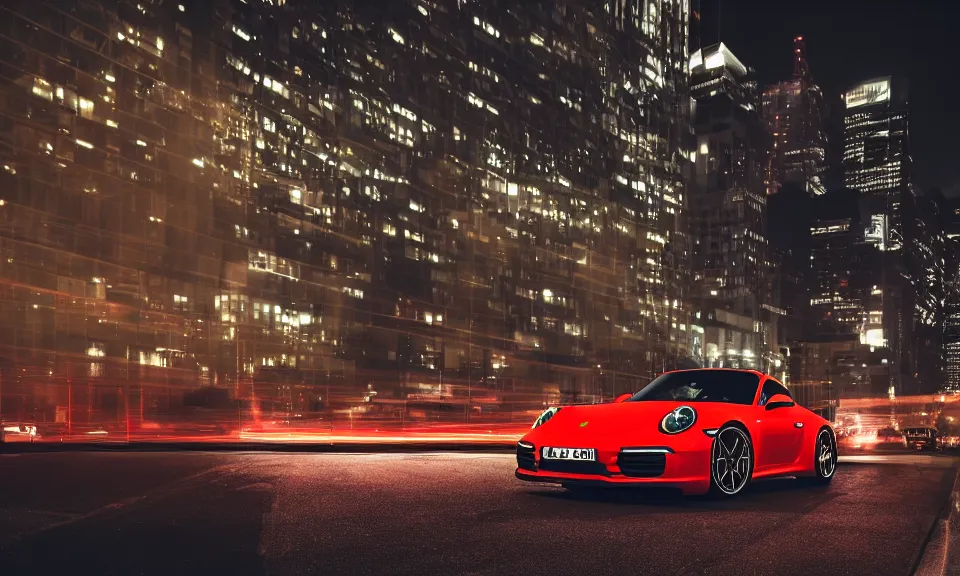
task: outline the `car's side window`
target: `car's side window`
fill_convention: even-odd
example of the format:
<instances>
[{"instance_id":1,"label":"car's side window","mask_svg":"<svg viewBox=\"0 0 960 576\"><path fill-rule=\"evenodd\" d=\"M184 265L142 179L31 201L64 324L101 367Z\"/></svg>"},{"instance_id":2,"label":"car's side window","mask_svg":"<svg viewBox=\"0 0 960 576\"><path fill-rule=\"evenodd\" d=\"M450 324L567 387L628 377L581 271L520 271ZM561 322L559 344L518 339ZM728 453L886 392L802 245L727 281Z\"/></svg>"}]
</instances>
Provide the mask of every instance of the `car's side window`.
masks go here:
<instances>
[{"instance_id":1,"label":"car's side window","mask_svg":"<svg viewBox=\"0 0 960 576\"><path fill-rule=\"evenodd\" d=\"M771 397L777 394L782 394L792 398L792 396L788 390L782 385L776 381L771 379L765 381L762 389L758 405L764 407Z\"/></svg>"}]
</instances>

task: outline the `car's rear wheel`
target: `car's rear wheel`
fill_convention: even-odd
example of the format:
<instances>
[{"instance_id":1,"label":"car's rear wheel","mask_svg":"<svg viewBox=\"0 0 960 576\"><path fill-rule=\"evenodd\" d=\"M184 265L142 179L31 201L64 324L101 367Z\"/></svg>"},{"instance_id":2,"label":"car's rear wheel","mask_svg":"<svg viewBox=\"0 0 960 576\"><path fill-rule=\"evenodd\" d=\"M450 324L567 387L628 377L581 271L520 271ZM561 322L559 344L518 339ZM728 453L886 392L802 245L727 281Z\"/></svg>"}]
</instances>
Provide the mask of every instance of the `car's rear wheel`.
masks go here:
<instances>
[{"instance_id":1,"label":"car's rear wheel","mask_svg":"<svg viewBox=\"0 0 960 576\"><path fill-rule=\"evenodd\" d=\"M824 485L829 484L835 474L837 462L837 446L833 435L828 428L823 428L818 432L814 452L814 475L812 479L815 483Z\"/></svg>"},{"instance_id":2,"label":"car's rear wheel","mask_svg":"<svg viewBox=\"0 0 960 576\"><path fill-rule=\"evenodd\" d=\"M715 496L722 497L731 497L740 493L748 484L752 476L754 453L750 437L743 428L734 424L728 424L721 428L715 435L711 452L711 484L710 493Z\"/></svg>"}]
</instances>

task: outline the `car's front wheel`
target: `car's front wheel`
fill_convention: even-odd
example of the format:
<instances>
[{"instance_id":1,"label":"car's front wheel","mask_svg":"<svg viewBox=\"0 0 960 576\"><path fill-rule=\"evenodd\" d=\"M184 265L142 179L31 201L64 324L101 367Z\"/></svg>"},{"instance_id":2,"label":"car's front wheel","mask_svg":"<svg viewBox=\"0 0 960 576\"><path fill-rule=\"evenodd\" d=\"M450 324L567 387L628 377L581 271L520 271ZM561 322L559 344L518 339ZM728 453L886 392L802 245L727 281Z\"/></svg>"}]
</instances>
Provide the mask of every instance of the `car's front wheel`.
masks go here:
<instances>
[{"instance_id":1,"label":"car's front wheel","mask_svg":"<svg viewBox=\"0 0 960 576\"><path fill-rule=\"evenodd\" d=\"M814 453L814 475L813 480L815 483L824 485L829 484L835 474L837 462L837 446L833 435L830 430L826 428L822 428L817 435Z\"/></svg>"},{"instance_id":2,"label":"car's front wheel","mask_svg":"<svg viewBox=\"0 0 960 576\"><path fill-rule=\"evenodd\" d=\"M734 424L728 424L721 428L715 435L711 452L711 494L720 497L730 497L739 494L748 484L752 476L754 452L750 438L743 428Z\"/></svg>"}]
</instances>

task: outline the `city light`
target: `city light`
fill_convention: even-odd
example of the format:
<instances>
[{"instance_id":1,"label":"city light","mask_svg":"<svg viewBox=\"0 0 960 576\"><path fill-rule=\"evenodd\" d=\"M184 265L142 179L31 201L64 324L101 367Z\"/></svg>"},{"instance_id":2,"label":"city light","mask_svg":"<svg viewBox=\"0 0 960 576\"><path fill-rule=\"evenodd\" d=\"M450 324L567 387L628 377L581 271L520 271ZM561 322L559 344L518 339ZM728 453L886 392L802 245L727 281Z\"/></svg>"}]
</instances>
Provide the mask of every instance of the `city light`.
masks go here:
<instances>
[{"instance_id":1,"label":"city light","mask_svg":"<svg viewBox=\"0 0 960 576\"><path fill-rule=\"evenodd\" d=\"M950 45L960 3L842 4L629 0L478 1L474 0L129 0L61 2L3 2L0 15L0 553L6 574L190 573L471 574L479 573L946 574L960 566L960 166L954 160Z\"/></svg>"}]
</instances>

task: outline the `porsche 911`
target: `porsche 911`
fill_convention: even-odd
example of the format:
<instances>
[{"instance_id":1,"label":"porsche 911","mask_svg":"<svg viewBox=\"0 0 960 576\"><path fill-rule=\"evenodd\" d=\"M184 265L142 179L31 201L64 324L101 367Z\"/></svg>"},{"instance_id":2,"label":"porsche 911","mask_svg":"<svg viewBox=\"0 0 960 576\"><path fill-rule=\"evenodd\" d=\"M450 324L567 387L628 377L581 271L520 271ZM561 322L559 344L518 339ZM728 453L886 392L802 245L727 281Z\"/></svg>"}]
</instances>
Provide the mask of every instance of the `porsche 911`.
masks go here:
<instances>
[{"instance_id":1,"label":"porsche 911","mask_svg":"<svg viewBox=\"0 0 960 576\"><path fill-rule=\"evenodd\" d=\"M712 494L723 498L740 494L753 479L786 476L804 478L813 483L826 484L833 479L837 462L837 441L829 422L795 402L787 388L771 376L754 371L726 369L699 369L666 372L635 394L624 394L611 403L547 408L517 445L517 479L558 484L571 489L587 486L653 486L679 489L685 494Z\"/></svg>"}]
</instances>

